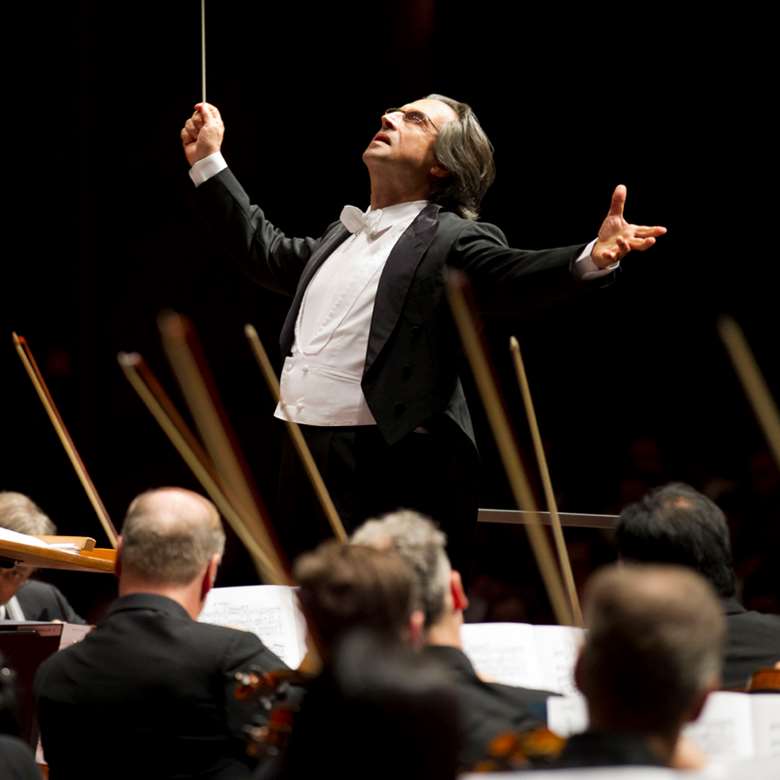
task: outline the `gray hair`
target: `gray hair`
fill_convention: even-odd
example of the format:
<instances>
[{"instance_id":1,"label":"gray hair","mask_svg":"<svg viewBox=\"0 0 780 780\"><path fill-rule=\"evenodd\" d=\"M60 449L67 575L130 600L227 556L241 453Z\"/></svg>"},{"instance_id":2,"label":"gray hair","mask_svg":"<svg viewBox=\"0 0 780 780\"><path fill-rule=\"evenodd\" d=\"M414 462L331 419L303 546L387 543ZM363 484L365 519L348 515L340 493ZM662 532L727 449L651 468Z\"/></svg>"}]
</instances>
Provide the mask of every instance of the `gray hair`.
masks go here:
<instances>
[{"instance_id":1,"label":"gray hair","mask_svg":"<svg viewBox=\"0 0 780 780\"><path fill-rule=\"evenodd\" d=\"M56 535L56 527L46 514L28 497L20 493L8 491L0 492L0 527L24 534L33 535Z\"/></svg>"},{"instance_id":2,"label":"gray hair","mask_svg":"<svg viewBox=\"0 0 780 780\"><path fill-rule=\"evenodd\" d=\"M446 123L439 133L435 147L435 155L438 161L451 174L435 184L430 199L455 212L465 219L477 220L482 199L495 178L495 166L493 156L493 147L469 105L439 94L428 94L427 99L436 100L449 106L457 115L457 120Z\"/></svg>"},{"instance_id":3,"label":"gray hair","mask_svg":"<svg viewBox=\"0 0 780 780\"><path fill-rule=\"evenodd\" d=\"M412 510L401 510L367 521L355 531L351 538L352 543L383 549L395 549L413 571L418 585L417 589L420 606L424 613L426 627L435 624L443 614L449 589L451 566L445 551L447 537L426 517Z\"/></svg>"},{"instance_id":4,"label":"gray hair","mask_svg":"<svg viewBox=\"0 0 780 780\"><path fill-rule=\"evenodd\" d=\"M697 697L720 680L725 626L722 610L711 585L694 571L677 566L612 565L602 569L592 577L586 588L585 614L588 631L580 662L581 683L590 707L600 707L612 721L643 732L669 733L681 726Z\"/></svg>"},{"instance_id":5,"label":"gray hair","mask_svg":"<svg viewBox=\"0 0 780 780\"><path fill-rule=\"evenodd\" d=\"M226 538L215 506L201 496L186 490L169 488L149 491L138 496L130 505L122 529L121 569L151 584L166 584L187 585L198 576L214 555L222 556Z\"/></svg>"}]
</instances>

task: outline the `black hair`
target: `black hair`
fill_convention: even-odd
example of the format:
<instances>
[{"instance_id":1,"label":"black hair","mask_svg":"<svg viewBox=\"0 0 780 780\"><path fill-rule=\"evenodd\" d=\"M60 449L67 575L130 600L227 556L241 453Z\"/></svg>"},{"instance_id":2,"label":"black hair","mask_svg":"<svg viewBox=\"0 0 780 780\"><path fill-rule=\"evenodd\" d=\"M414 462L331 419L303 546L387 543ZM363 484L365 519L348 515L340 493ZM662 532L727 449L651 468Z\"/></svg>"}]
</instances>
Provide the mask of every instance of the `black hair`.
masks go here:
<instances>
[{"instance_id":1,"label":"black hair","mask_svg":"<svg viewBox=\"0 0 780 780\"><path fill-rule=\"evenodd\" d=\"M670 483L651 491L638 501L625 507L620 515L616 531L616 541L619 555L622 559L645 563L664 563L682 565L693 569L709 580L721 597L729 598L735 594L735 581L728 525L724 513L712 500L684 483Z\"/></svg>"}]
</instances>

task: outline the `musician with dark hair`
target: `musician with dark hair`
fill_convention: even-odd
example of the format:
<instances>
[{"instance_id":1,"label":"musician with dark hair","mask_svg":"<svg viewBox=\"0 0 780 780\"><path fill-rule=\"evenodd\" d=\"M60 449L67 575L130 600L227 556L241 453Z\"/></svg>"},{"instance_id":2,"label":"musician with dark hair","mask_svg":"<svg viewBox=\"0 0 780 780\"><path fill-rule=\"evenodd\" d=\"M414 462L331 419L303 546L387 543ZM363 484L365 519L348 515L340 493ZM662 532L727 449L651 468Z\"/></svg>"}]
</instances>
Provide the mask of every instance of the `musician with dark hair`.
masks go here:
<instances>
[{"instance_id":1,"label":"musician with dark hair","mask_svg":"<svg viewBox=\"0 0 780 780\"><path fill-rule=\"evenodd\" d=\"M769 667L780 661L780 616L747 611L737 597L728 525L724 514L714 502L688 485L671 482L650 492L638 501L624 508L620 515L616 532L618 554L622 560L643 563L677 564L695 570L711 583L720 598L727 625L727 639L724 649L723 681L726 688L743 689L752 674L760 668Z\"/></svg>"}]
</instances>

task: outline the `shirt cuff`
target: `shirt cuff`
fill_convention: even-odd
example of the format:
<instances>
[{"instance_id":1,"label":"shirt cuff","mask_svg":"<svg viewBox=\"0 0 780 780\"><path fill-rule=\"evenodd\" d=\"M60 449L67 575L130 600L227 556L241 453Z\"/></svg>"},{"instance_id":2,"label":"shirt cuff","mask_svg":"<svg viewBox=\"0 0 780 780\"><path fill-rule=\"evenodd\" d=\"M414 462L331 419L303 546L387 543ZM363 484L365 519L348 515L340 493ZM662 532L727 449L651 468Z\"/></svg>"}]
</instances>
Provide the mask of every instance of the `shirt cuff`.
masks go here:
<instances>
[{"instance_id":1,"label":"shirt cuff","mask_svg":"<svg viewBox=\"0 0 780 780\"><path fill-rule=\"evenodd\" d=\"M197 187L223 170L227 167L227 163L219 150L206 157L194 163L189 172L191 178L196 187Z\"/></svg>"},{"instance_id":2,"label":"shirt cuff","mask_svg":"<svg viewBox=\"0 0 780 780\"><path fill-rule=\"evenodd\" d=\"M575 274L579 279L587 281L597 279L607 275L618 268L620 264L618 261L603 269L598 267L593 260L591 254L597 239L593 239L583 250L579 257L575 260L574 269Z\"/></svg>"}]
</instances>

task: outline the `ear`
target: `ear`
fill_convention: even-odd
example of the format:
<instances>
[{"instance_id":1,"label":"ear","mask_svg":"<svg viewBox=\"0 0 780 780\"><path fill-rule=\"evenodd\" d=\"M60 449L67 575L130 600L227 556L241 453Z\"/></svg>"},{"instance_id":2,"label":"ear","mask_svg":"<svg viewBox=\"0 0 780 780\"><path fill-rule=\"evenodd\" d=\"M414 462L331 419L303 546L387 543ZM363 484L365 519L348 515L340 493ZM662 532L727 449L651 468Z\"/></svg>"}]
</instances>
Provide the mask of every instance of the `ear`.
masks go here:
<instances>
[{"instance_id":1,"label":"ear","mask_svg":"<svg viewBox=\"0 0 780 780\"><path fill-rule=\"evenodd\" d=\"M215 581L220 560L220 556L214 554L209 562L204 573L201 583L201 591L200 595L201 601L204 601L209 592L212 588Z\"/></svg>"},{"instance_id":2,"label":"ear","mask_svg":"<svg viewBox=\"0 0 780 780\"><path fill-rule=\"evenodd\" d=\"M413 611L409 619L409 634L410 644L415 648L420 648L424 645L425 623L424 611L418 609Z\"/></svg>"},{"instance_id":3,"label":"ear","mask_svg":"<svg viewBox=\"0 0 780 780\"><path fill-rule=\"evenodd\" d=\"M720 687L717 680L708 685L696 695L689 710L686 718L686 722L693 722L697 720L701 714L703 710L710 693L717 691Z\"/></svg>"},{"instance_id":4,"label":"ear","mask_svg":"<svg viewBox=\"0 0 780 780\"><path fill-rule=\"evenodd\" d=\"M462 612L468 608L469 602L464 590L460 573L453 569L450 573L450 593L452 598L454 610Z\"/></svg>"},{"instance_id":5,"label":"ear","mask_svg":"<svg viewBox=\"0 0 780 780\"><path fill-rule=\"evenodd\" d=\"M436 162L430 169L430 175L435 179L442 179L446 178L450 176L449 170L442 166L440 163Z\"/></svg>"},{"instance_id":6,"label":"ear","mask_svg":"<svg viewBox=\"0 0 780 780\"><path fill-rule=\"evenodd\" d=\"M120 578L122 570L123 539L124 538L120 535L117 540L117 544L115 560L115 567L114 572L116 577Z\"/></svg>"}]
</instances>

